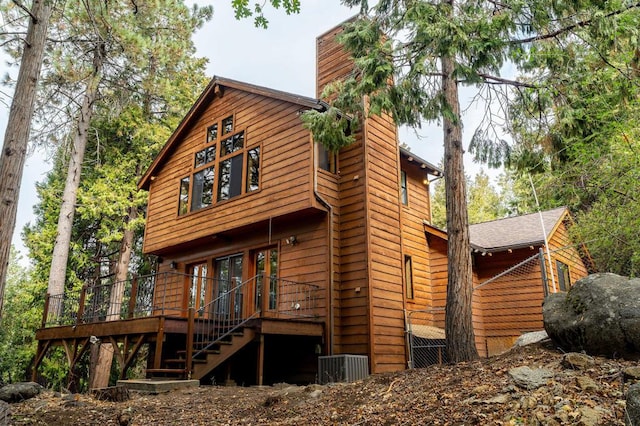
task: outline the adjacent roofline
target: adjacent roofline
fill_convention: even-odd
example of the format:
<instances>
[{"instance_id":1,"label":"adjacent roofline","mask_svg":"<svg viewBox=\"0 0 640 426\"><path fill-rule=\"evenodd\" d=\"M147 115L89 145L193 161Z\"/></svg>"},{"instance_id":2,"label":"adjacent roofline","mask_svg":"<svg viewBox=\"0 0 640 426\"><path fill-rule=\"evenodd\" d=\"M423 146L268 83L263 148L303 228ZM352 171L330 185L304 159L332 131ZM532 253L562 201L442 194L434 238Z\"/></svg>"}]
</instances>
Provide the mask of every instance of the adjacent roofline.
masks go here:
<instances>
[{"instance_id":1,"label":"adjacent roofline","mask_svg":"<svg viewBox=\"0 0 640 426\"><path fill-rule=\"evenodd\" d=\"M493 247L486 247L476 244L472 241L470 241L470 247L474 252L489 253L496 253L506 251L510 249L513 250L525 248L532 246L542 246L546 243L544 239L541 235L540 238L533 239L528 241L524 241L517 244L513 244ZM438 237L446 241L448 240L448 235L446 230L443 230L432 225L426 221L424 221L424 231L428 234ZM560 207L565 210L558 217L552 228L547 230L547 238L549 238L555 233L562 222L568 217L571 219L571 215L566 207ZM536 212L519 216L497 219L491 221L483 222L483 224L495 222L498 227L500 222L509 219L531 215L537 215L541 213ZM546 212L552 211L560 208L546 210Z\"/></svg>"},{"instance_id":2,"label":"adjacent roofline","mask_svg":"<svg viewBox=\"0 0 640 426\"><path fill-rule=\"evenodd\" d=\"M405 158L410 162L415 162L417 166L425 170L429 173L435 176L442 177L444 173L442 169L423 159L411 152L407 149L400 146L400 151L401 157Z\"/></svg>"},{"instance_id":3,"label":"adjacent roofline","mask_svg":"<svg viewBox=\"0 0 640 426\"><path fill-rule=\"evenodd\" d=\"M152 163L138 182L138 188L148 190L154 175L158 168L164 161L185 130L200 111L208 105L208 102L216 96L221 96L224 92L223 88L227 87L299 105L303 107L324 111L328 109L329 105L324 101L252 84L226 78L218 76L214 76L187 113L167 141Z\"/></svg>"}]
</instances>

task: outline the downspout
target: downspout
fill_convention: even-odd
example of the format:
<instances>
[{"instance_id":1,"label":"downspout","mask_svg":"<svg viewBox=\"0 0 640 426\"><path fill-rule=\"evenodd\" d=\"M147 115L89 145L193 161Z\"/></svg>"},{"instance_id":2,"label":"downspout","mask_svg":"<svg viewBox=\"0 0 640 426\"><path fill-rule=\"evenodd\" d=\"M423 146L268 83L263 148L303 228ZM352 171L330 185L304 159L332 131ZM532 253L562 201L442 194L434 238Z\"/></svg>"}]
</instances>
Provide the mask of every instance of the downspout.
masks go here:
<instances>
[{"instance_id":1,"label":"downspout","mask_svg":"<svg viewBox=\"0 0 640 426\"><path fill-rule=\"evenodd\" d=\"M329 241L329 286L330 290L329 299L329 350L328 355L334 355L334 268L334 240L333 207L318 194L318 174L317 157L316 159L317 151L315 148L315 143L312 138L313 177L313 188L315 197L322 205L328 209L329 213L328 235Z\"/></svg>"}]
</instances>

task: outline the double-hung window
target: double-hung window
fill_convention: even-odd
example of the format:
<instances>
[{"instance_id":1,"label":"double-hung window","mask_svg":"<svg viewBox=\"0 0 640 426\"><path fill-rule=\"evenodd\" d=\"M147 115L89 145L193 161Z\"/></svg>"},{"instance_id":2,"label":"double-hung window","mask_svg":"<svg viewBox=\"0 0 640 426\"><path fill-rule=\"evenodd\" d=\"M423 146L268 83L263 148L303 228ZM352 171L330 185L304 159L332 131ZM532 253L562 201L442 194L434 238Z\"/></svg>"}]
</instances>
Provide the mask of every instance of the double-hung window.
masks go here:
<instances>
[{"instance_id":1,"label":"double-hung window","mask_svg":"<svg viewBox=\"0 0 640 426\"><path fill-rule=\"evenodd\" d=\"M196 151L193 158L192 172L180 180L179 190L178 211L179 215L197 211L218 202L224 201L243 194L258 190L260 183L260 146L247 147L244 129L235 129L234 116L230 115L215 122L207 128L204 146Z\"/></svg>"}]
</instances>

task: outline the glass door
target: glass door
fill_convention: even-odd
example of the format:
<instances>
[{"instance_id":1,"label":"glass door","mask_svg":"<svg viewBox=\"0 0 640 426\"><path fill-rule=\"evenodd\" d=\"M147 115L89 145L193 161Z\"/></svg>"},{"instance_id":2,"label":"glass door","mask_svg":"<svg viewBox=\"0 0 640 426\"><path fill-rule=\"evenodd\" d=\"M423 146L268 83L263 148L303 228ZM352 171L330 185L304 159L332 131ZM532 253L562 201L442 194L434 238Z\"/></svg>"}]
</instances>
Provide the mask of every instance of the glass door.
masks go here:
<instances>
[{"instance_id":1,"label":"glass door","mask_svg":"<svg viewBox=\"0 0 640 426\"><path fill-rule=\"evenodd\" d=\"M189 294L188 307L192 307L197 310L203 309L207 301L207 278L208 266L206 262L190 265L189 268L189 279L188 277Z\"/></svg>"},{"instance_id":2,"label":"glass door","mask_svg":"<svg viewBox=\"0 0 640 426\"><path fill-rule=\"evenodd\" d=\"M216 312L217 315L231 317L232 315L237 318L241 317L242 313L242 288L235 288L242 283L242 254L218 258L215 260L216 282L217 291Z\"/></svg>"},{"instance_id":3,"label":"glass door","mask_svg":"<svg viewBox=\"0 0 640 426\"><path fill-rule=\"evenodd\" d=\"M255 298L256 304L256 310L261 311L271 311L276 310L277 306L278 288L277 274L278 266L278 253L277 248L269 248L255 252L254 256L254 260L256 280Z\"/></svg>"}]
</instances>

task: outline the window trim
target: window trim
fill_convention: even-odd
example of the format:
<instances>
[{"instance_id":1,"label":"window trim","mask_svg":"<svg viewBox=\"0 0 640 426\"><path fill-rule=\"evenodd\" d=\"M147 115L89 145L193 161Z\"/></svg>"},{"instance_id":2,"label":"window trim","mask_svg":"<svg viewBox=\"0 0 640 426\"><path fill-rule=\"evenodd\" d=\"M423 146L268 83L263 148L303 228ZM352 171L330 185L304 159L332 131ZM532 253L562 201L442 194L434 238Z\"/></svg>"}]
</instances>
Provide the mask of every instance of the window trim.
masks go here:
<instances>
[{"instance_id":1,"label":"window trim","mask_svg":"<svg viewBox=\"0 0 640 426\"><path fill-rule=\"evenodd\" d=\"M408 255L404 255L403 271L404 273L404 291L406 299L413 300L415 297L415 292L413 274L412 257Z\"/></svg>"},{"instance_id":2,"label":"window trim","mask_svg":"<svg viewBox=\"0 0 640 426\"><path fill-rule=\"evenodd\" d=\"M407 174L405 170L400 170L400 200L402 205L407 206L409 205L408 182L407 179Z\"/></svg>"},{"instance_id":3,"label":"window trim","mask_svg":"<svg viewBox=\"0 0 640 426\"><path fill-rule=\"evenodd\" d=\"M205 128L204 144L198 145L196 149L191 155L189 173L179 178L177 216L184 217L222 203L261 191L262 184L261 159L262 143L249 144L246 127L240 128L236 126L236 116L235 112L231 114L224 114L213 123ZM208 169L212 169L213 175L211 186L210 204L193 210L195 182L195 175ZM236 168L231 168L229 174L231 183L239 184L238 193L220 199L220 175L222 171L222 164L226 161L230 161L239 155L243 158L235 162ZM222 142L242 135L242 146L232 151L222 155ZM250 172L257 170L257 187L250 190ZM231 130L223 134L223 121L232 119L233 126ZM217 126L217 138L209 140L209 131L213 126ZM257 169L250 168L250 157L254 158L257 151ZM197 162L197 155L202 152L203 162ZM239 169L240 177L235 175L235 169ZM184 195L185 181L187 190L186 199ZM208 157L212 157L211 161L206 161ZM200 199L204 193L199 193ZM254 156L249 155L250 151Z\"/></svg>"},{"instance_id":4,"label":"window trim","mask_svg":"<svg viewBox=\"0 0 640 426\"><path fill-rule=\"evenodd\" d=\"M555 263L558 280L558 286L560 291L568 291L571 286L570 269L569 265L561 261L562 260L555 259Z\"/></svg>"}]
</instances>

